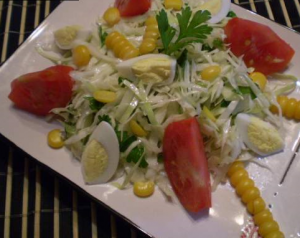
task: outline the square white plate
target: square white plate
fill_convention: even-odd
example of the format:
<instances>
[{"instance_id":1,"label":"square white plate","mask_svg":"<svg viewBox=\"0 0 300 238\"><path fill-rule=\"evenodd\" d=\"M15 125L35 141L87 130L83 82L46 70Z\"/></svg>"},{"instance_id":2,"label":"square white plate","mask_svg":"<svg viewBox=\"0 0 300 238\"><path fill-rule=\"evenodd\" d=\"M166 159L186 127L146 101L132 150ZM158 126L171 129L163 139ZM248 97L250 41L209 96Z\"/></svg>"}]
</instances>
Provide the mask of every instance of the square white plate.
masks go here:
<instances>
[{"instance_id":1,"label":"square white plate","mask_svg":"<svg viewBox=\"0 0 300 238\"><path fill-rule=\"evenodd\" d=\"M72 158L71 154L65 149L53 150L48 147L46 139L48 131L58 126L47 122L43 119L19 110L14 107L7 97L10 91L10 84L13 79L28 72L38 71L47 67L51 66L51 62L43 58L34 50L36 42L44 36L63 26L73 24L79 24L87 27L91 27L112 1L80 0L82 1L63 2L34 32L6 63L0 68L0 133L33 157L71 181L92 196L125 217L150 235L163 238L201 237L222 237L226 238L240 237L241 230L245 225L249 217L245 208L237 197L229 184L219 187L212 197L213 205L208 214L202 214L192 215L188 213L177 203L171 203L157 190L153 196L147 199L140 199L134 196L131 189L121 191L109 185L88 186L84 184L79 162ZM278 185L294 151L296 141L299 137L300 125L292 121L285 121L287 134L286 141L286 147L284 153L264 159L263 163L267 164L270 169L265 169L253 164L248 167L249 172L262 192L262 196L270 204L275 218L279 223L286 237L300 237L300 189L299 185L300 177L300 162L297 156L282 186ZM300 36L296 33L262 17L232 4L232 9L239 16L265 24L269 26L297 51L288 72L300 77L300 67L296 66L300 64ZM297 97L298 88L293 95Z\"/></svg>"}]
</instances>

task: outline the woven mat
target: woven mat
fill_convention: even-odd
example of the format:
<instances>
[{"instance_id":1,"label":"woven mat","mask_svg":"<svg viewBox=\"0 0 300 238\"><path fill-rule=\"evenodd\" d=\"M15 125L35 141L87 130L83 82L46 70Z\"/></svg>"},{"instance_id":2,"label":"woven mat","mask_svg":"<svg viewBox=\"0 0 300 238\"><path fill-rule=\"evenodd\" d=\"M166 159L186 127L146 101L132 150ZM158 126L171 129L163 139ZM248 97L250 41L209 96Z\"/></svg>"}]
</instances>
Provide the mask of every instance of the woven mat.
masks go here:
<instances>
[{"instance_id":1,"label":"woven mat","mask_svg":"<svg viewBox=\"0 0 300 238\"><path fill-rule=\"evenodd\" d=\"M142 238L147 236L100 204L94 202L84 194L74 188L67 182L59 178L34 160L28 157L18 149L13 147L7 140L0 136L0 237L9 238L24 238L29 237L40 238L67 238L71 237L76 238L124 238ZM58 1L0 1L0 51L1 63L3 63L31 33L45 17L59 5ZM300 32L300 0L231 0L236 4L273 20L283 25L293 28Z\"/></svg>"}]
</instances>

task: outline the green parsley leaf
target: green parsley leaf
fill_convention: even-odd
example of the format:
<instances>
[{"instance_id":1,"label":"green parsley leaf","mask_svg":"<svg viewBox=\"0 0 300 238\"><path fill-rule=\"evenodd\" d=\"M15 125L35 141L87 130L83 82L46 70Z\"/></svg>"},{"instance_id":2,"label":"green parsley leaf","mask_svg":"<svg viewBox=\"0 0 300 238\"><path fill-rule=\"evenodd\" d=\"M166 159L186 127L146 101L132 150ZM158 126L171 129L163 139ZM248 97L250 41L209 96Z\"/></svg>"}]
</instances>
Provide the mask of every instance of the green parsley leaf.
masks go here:
<instances>
[{"instance_id":1,"label":"green parsley leaf","mask_svg":"<svg viewBox=\"0 0 300 238\"><path fill-rule=\"evenodd\" d=\"M169 25L167 14L165 10L164 9L160 11L156 17L158 24L159 31L161 36L162 44L163 42L164 49L168 49L169 45L171 42L176 33L176 29Z\"/></svg>"},{"instance_id":2,"label":"green parsley leaf","mask_svg":"<svg viewBox=\"0 0 300 238\"><path fill-rule=\"evenodd\" d=\"M89 106L92 111L99 111L104 105L104 104L98 101L92 97L87 97L89 96L85 97L84 98L89 101Z\"/></svg>"},{"instance_id":3,"label":"green parsley leaf","mask_svg":"<svg viewBox=\"0 0 300 238\"><path fill-rule=\"evenodd\" d=\"M102 48L105 44L106 37L108 36L108 33L104 31L103 30L102 26L99 26L98 32L101 43L101 46Z\"/></svg>"},{"instance_id":4,"label":"green parsley leaf","mask_svg":"<svg viewBox=\"0 0 300 238\"><path fill-rule=\"evenodd\" d=\"M176 33L176 29L170 26L168 20L167 14L164 9L160 11L156 18L157 18L158 26L165 53L170 55L178 51L183 49L187 46L192 43L202 43L207 37L211 32L212 28L207 25L203 23L210 19L210 12L206 11L197 11L192 17L192 12L189 6L182 9L181 14L179 12L176 16L179 24L179 32L178 37L174 42L173 39Z\"/></svg>"},{"instance_id":5,"label":"green parsley leaf","mask_svg":"<svg viewBox=\"0 0 300 238\"><path fill-rule=\"evenodd\" d=\"M237 17L236 13L232 11L229 11L227 15L227 17L228 17L232 18Z\"/></svg>"}]
</instances>

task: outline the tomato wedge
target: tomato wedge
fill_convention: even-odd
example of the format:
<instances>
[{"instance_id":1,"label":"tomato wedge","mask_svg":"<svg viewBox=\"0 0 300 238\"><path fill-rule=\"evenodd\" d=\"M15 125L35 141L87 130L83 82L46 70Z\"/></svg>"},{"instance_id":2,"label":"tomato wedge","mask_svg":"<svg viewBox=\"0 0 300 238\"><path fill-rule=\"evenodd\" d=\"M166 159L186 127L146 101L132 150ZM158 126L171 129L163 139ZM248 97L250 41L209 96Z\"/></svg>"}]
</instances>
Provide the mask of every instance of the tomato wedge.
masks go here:
<instances>
[{"instance_id":1,"label":"tomato wedge","mask_svg":"<svg viewBox=\"0 0 300 238\"><path fill-rule=\"evenodd\" d=\"M65 107L71 99L72 95L73 81L69 74L73 69L72 67L58 65L46 69L42 71L26 74L21 76L14 80L11 84L11 88L12 90L8 97L19 108L37 115L43 116L48 114L51 109L58 107Z\"/></svg>"},{"instance_id":2,"label":"tomato wedge","mask_svg":"<svg viewBox=\"0 0 300 238\"><path fill-rule=\"evenodd\" d=\"M196 117L169 124L165 131L163 142L163 152L165 169L174 191L180 201L184 207L186 209L190 212L197 212L211 207L211 191L210 178L206 156L205 156L203 140L200 131L200 127Z\"/></svg>"},{"instance_id":3,"label":"tomato wedge","mask_svg":"<svg viewBox=\"0 0 300 238\"><path fill-rule=\"evenodd\" d=\"M267 75L284 70L291 60L295 52L292 47L279 37L272 29L265 25L236 17L230 20L225 27L226 42L230 44L231 51L237 56L241 56L244 55L244 61L248 67L254 67L256 71L263 73Z\"/></svg>"},{"instance_id":4,"label":"tomato wedge","mask_svg":"<svg viewBox=\"0 0 300 238\"><path fill-rule=\"evenodd\" d=\"M115 7L117 7L119 9L120 13L121 16L126 17L131 17L144 14L144 13L148 11L151 6L151 0L116 0L115 3Z\"/></svg>"}]
</instances>

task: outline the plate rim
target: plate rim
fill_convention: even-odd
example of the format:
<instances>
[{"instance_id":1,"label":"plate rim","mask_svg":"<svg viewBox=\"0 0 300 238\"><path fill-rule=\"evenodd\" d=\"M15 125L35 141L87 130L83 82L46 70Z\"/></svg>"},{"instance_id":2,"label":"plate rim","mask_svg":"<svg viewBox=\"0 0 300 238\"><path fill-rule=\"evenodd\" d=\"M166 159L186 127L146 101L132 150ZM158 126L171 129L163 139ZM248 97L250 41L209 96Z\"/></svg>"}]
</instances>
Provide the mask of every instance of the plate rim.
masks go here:
<instances>
[{"instance_id":1,"label":"plate rim","mask_svg":"<svg viewBox=\"0 0 300 238\"><path fill-rule=\"evenodd\" d=\"M152 238L156 238L154 236L132 221L124 215L123 215L91 194L69 179L62 174L51 168L47 165L43 163L36 158L32 156L28 153L22 148L18 146L12 141L5 136L0 132L0 140L7 144L11 145L22 152L26 157L31 159L37 163L40 166L46 169L51 174L53 174L66 182L75 189L88 196L92 201L96 202L124 220L134 227L148 236ZM38 25L27 38L27 39L20 44L14 52L13 54L8 57L5 61L1 63L0 70L0 74L2 70L10 61L23 47L26 47L26 45L34 36L37 32L41 30L43 26L48 20L50 16L60 8L66 4L63 0L49 15L47 15ZM300 37L300 32L298 32L292 28L277 22L264 16L260 15L256 12L245 8L237 4L232 2L231 5L231 10L233 5L239 8L252 14L256 17L265 19L274 23L278 26L286 29L294 33Z\"/></svg>"}]
</instances>

